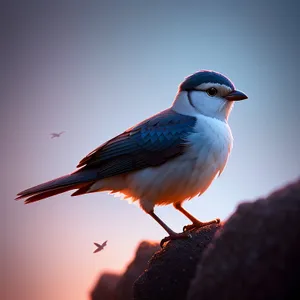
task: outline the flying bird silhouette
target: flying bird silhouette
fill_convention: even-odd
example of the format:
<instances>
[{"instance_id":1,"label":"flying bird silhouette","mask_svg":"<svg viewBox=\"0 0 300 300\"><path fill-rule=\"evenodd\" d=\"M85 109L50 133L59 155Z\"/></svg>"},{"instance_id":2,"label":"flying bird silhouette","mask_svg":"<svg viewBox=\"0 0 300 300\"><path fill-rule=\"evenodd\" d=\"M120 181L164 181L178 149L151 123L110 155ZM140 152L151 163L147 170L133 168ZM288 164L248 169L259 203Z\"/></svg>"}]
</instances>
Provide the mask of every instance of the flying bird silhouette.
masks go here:
<instances>
[{"instance_id":1,"label":"flying bird silhouette","mask_svg":"<svg viewBox=\"0 0 300 300\"><path fill-rule=\"evenodd\" d=\"M105 242L100 245L101 244L95 243L93 244L98 248L92 253L98 253L96 252L102 251L107 244L107 241L105 241Z\"/></svg>"},{"instance_id":2,"label":"flying bird silhouette","mask_svg":"<svg viewBox=\"0 0 300 300\"><path fill-rule=\"evenodd\" d=\"M120 193L133 201L137 201L142 209L158 223L170 235L162 240L161 245L166 241L173 239L186 238L191 236L189 230L220 222L219 218L208 222L201 222L182 207L184 202L204 193L216 177L220 176L225 167L232 148L233 139L228 119L233 107L234 102L248 98L243 92L237 90L231 80L216 71L202 70L187 77L179 86L174 102L170 107L132 127L101 145L81 160L74 172L20 192L16 199L27 198L24 203L30 203L75 189L72 196L104 191L112 193ZM182 233L174 232L154 211L155 206L170 204L193 223L185 226Z\"/></svg>"},{"instance_id":3,"label":"flying bird silhouette","mask_svg":"<svg viewBox=\"0 0 300 300\"><path fill-rule=\"evenodd\" d=\"M51 139L60 137L64 132L65 134L65 131L61 131L60 133L51 133L50 136L51 134Z\"/></svg>"}]
</instances>

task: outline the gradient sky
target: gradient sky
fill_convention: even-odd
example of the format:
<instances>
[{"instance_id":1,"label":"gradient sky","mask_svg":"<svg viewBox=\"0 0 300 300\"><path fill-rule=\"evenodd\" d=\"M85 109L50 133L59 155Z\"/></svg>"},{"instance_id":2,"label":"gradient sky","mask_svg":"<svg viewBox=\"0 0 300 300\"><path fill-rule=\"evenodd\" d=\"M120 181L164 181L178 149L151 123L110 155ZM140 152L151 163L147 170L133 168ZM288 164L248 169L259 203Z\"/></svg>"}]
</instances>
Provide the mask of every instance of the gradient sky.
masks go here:
<instances>
[{"instance_id":1,"label":"gradient sky","mask_svg":"<svg viewBox=\"0 0 300 300\"><path fill-rule=\"evenodd\" d=\"M216 217L226 219L240 202L263 196L299 176L300 165L299 118L300 105L299 98L299 8L296 1L247 1L212 1L171 1L63 1L57 5L52 2L12 1L1 9L6 15L6 53L2 55L3 64L1 80L3 85L0 114L1 160L2 171L1 190L1 240L5 242L1 249L2 299L44 300L87 299L89 291L100 273L105 270L121 271L131 258L137 245L142 239L159 240L166 235L162 228L136 206L104 193L71 198L68 193L27 206L13 200L17 192L72 171L83 156L105 141L145 118L170 106L180 83L186 76L200 69L212 69L223 73L232 79L237 88L247 93L249 100L236 104L229 121L235 139L233 151L225 170L204 195L187 203L185 207L202 220L209 220ZM156 211L173 229L179 231L189 222L171 207L161 207ZM93 256L94 241L102 242L107 239L109 244L103 252ZM49 133L66 129L65 134L58 139L50 139Z\"/></svg>"}]
</instances>

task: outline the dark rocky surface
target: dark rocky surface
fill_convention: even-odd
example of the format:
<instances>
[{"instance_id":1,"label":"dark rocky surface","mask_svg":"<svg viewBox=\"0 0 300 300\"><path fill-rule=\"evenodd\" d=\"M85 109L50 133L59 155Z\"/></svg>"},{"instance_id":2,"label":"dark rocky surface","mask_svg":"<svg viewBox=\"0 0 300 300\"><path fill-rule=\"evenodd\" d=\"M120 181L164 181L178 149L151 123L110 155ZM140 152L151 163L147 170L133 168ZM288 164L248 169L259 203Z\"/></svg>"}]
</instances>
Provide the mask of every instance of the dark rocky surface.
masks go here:
<instances>
[{"instance_id":1,"label":"dark rocky surface","mask_svg":"<svg viewBox=\"0 0 300 300\"><path fill-rule=\"evenodd\" d=\"M260 199L251 203L244 203L238 206L237 210L218 233L215 239L207 249L197 267L197 273L190 287L187 298L188 300L211 299L223 300L228 299L232 300L295 299L300 299L300 181L299 181L275 192L265 199Z\"/></svg>"},{"instance_id":2,"label":"dark rocky surface","mask_svg":"<svg viewBox=\"0 0 300 300\"><path fill-rule=\"evenodd\" d=\"M192 232L192 238L188 239L171 241L167 243L161 251L156 252L149 263L149 267L145 271L136 281L134 285L134 299L185 299L186 294L191 280L195 274L197 263L202 254L203 251L211 241L215 233L221 225L211 225Z\"/></svg>"},{"instance_id":3,"label":"dark rocky surface","mask_svg":"<svg viewBox=\"0 0 300 300\"><path fill-rule=\"evenodd\" d=\"M93 300L114 300L115 298L115 291L117 283L120 279L120 275L112 273L103 273L96 284L89 297Z\"/></svg>"},{"instance_id":4,"label":"dark rocky surface","mask_svg":"<svg viewBox=\"0 0 300 300\"><path fill-rule=\"evenodd\" d=\"M300 247L300 179L298 181L276 191L266 198L240 204L235 212L223 225L218 227L214 225L195 231L192 239L175 241L169 243L152 257L148 268L136 281L134 285L134 300L157 299L205 300L210 299L227 300L300 299Z\"/></svg>"},{"instance_id":5,"label":"dark rocky surface","mask_svg":"<svg viewBox=\"0 0 300 300\"><path fill-rule=\"evenodd\" d=\"M148 262L155 252L160 249L159 243L152 243L144 241L140 243L137 249L136 255L132 261L128 266L126 270L120 279L116 287L115 298L117 300L131 300L133 297L133 285L135 281L140 275L148 266Z\"/></svg>"}]
</instances>

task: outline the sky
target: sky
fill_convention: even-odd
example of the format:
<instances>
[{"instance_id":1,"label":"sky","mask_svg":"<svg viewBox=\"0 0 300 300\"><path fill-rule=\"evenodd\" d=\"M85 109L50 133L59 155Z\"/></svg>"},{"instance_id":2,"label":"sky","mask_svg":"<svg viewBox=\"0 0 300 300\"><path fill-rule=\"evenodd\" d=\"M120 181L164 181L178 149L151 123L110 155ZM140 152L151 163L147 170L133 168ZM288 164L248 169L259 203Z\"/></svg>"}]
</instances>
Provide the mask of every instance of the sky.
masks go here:
<instances>
[{"instance_id":1,"label":"sky","mask_svg":"<svg viewBox=\"0 0 300 300\"><path fill-rule=\"evenodd\" d=\"M265 196L278 188L299 177L300 163L299 119L300 103L298 99L300 38L298 29L300 16L297 1L212 1L128 1L11 1L1 4L5 17L2 51L0 126L2 179L0 183L1 197L0 203L1 237L1 274L0 299L40 300L88 299L88 294L101 272L108 270L121 272L132 257L140 240L161 240L167 233L138 207L105 193L97 193L73 198L67 193L30 205L12 200L19 191L73 171L80 159L99 145L140 121L170 106L180 84L186 76L201 69L211 69L227 75L237 87L248 95L249 99L236 104L229 120L234 138L234 147L224 172L211 186L205 194L186 203L184 207L204 221L219 217L225 221L240 203ZM174 230L179 231L189 222L170 206L157 208L156 213ZM93 242L101 242L108 239L106 250L95 255ZM59 139L50 139L50 132L67 131Z\"/></svg>"}]
</instances>

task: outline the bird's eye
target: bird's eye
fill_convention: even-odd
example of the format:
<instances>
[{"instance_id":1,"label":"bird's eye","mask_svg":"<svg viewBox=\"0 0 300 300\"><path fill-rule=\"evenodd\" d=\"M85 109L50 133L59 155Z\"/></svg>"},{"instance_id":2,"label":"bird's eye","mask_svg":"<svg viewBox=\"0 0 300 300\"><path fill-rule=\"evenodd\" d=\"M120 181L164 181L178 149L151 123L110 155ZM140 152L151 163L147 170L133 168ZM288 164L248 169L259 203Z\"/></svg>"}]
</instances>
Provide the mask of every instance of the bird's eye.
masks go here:
<instances>
[{"instance_id":1,"label":"bird's eye","mask_svg":"<svg viewBox=\"0 0 300 300\"><path fill-rule=\"evenodd\" d=\"M208 89L207 88L206 92L208 95L212 97L216 95L218 91L217 90L216 88L212 87Z\"/></svg>"}]
</instances>

